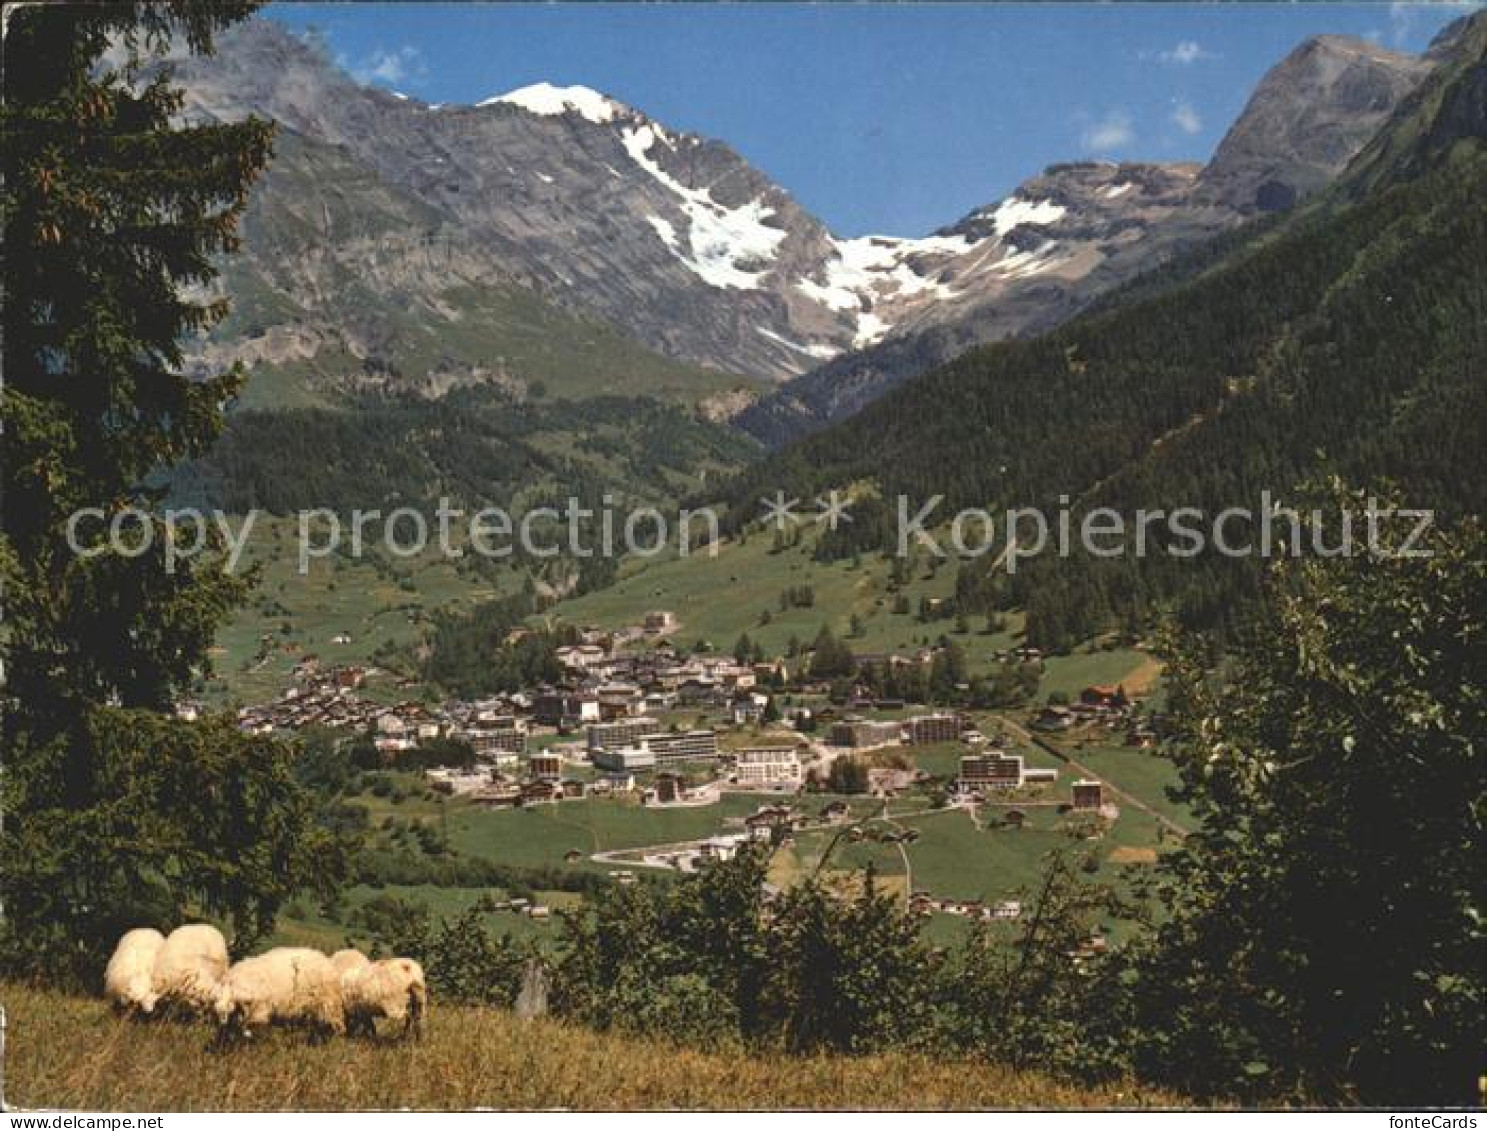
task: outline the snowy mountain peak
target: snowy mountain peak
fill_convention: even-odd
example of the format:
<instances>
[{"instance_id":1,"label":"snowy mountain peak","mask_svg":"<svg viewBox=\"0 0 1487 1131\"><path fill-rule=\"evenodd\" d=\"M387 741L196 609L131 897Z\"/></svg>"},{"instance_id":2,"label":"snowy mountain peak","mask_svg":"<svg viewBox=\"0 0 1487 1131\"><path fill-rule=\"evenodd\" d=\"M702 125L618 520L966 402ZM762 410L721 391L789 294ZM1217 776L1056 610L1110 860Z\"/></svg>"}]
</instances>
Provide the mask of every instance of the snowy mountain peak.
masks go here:
<instances>
[{"instance_id":1,"label":"snowy mountain peak","mask_svg":"<svg viewBox=\"0 0 1487 1131\"><path fill-rule=\"evenodd\" d=\"M515 105L531 113L543 116L557 116L573 112L592 122L601 123L611 121L622 106L599 92L581 85L561 87L547 82L539 82L481 101L478 106L501 104Z\"/></svg>"}]
</instances>

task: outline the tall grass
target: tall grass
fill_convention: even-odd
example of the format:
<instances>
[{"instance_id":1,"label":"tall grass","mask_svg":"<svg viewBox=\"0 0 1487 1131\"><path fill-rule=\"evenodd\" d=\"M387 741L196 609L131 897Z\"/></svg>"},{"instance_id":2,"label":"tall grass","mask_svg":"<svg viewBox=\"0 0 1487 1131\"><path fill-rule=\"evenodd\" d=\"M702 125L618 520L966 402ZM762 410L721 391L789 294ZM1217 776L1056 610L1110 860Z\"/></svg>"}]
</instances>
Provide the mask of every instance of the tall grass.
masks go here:
<instances>
[{"instance_id":1,"label":"tall grass","mask_svg":"<svg viewBox=\"0 0 1487 1131\"><path fill-rule=\"evenodd\" d=\"M1082 1088L986 1065L906 1055L792 1058L678 1048L653 1041L601 1033L549 1020L524 1021L500 1010L434 1006L426 1039L418 1044L340 1040L316 1046L294 1032L271 1032L229 1052L213 1050L207 1026L120 1021L101 1001L11 984L0 984L0 995L9 1017L7 1099L12 1106L94 1110L461 1109L475 1107L600 1110L699 1109L875 1109L1060 1108L1169 1105L1171 1096L1128 1088Z\"/></svg>"}]
</instances>

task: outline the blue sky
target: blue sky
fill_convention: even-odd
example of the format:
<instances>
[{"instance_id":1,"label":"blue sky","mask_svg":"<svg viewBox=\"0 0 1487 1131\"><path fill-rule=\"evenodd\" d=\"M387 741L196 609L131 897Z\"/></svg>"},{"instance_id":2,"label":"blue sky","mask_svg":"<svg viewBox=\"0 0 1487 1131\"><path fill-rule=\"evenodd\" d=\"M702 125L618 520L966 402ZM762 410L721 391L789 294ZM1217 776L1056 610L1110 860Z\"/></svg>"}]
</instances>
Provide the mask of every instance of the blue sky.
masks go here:
<instances>
[{"instance_id":1,"label":"blue sky","mask_svg":"<svg viewBox=\"0 0 1487 1131\"><path fill-rule=\"evenodd\" d=\"M471 103L535 81L593 86L673 127L725 140L841 235L927 233L1006 193L1050 163L1074 159L1206 160L1263 73L1308 35L1334 33L1371 37L1387 47L1419 52L1443 25L1469 9L1455 4L773 5L276 4L265 14L295 28L318 27L342 64L363 80L436 102Z\"/></svg>"}]
</instances>

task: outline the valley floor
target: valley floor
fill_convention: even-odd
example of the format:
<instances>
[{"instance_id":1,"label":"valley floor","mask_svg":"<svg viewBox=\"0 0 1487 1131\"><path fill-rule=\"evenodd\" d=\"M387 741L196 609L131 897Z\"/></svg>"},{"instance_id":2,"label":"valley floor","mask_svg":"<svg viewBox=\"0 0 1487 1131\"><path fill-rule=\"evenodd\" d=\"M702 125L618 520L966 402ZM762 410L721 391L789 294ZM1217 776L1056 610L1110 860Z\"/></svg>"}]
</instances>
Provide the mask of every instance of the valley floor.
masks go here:
<instances>
[{"instance_id":1,"label":"valley floor","mask_svg":"<svg viewBox=\"0 0 1487 1131\"><path fill-rule=\"evenodd\" d=\"M4 1099L11 1107L98 1110L443 1109L494 1108L608 1110L695 1109L859 1109L1094 1108L1170 1106L1173 1097L1132 1087L1085 1088L985 1065L909 1056L787 1058L689 1050L544 1020L521 1021L505 1011L434 1005L427 1038L419 1044L335 1041L314 1047L298 1034L272 1033L255 1046L222 1053L209 1049L206 1027L117 1020L101 1001L11 984L0 984L9 1026Z\"/></svg>"}]
</instances>

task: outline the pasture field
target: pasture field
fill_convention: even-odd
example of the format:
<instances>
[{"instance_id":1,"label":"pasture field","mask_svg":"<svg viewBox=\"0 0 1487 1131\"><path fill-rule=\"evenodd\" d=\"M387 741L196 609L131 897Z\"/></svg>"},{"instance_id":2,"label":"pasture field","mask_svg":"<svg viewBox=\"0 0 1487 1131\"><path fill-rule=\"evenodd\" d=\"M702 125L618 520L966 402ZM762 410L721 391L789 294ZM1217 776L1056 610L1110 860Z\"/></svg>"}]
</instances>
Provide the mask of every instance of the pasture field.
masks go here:
<instances>
[{"instance_id":1,"label":"pasture field","mask_svg":"<svg viewBox=\"0 0 1487 1131\"><path fill-rule=\"evenodd\" d=\"M239 568L258 567L261 580L248 601L220 631L211 654L216 676L207 686L208 699L216 704L264 702L292 684L294 666L307 655L317 655L325 665L370 664L380 647L411 644L424 634L433 610L466 607L520 587L516 572L477 573L430 551L419 558L401 562L383 558L337 556L309 559L306 573L299 574L297 521L260 513L252 525ZM335 642L343 633L350 642Z\"/></svg>"},{"instance_id":2,"label":"pasture field","mask_svg":"<svg viewBox=\"0 0 1487 1131\"><path fill-rule=\"evenodd\" d=\"M728 650L744 632L770 655L783 654L792 636L807 647L825 624L856 652L910 652L951 633L966 651L973 665L986 666L991 652L1011 646L1021 621L1010 617L1008 631L986 635L982 618L973 619L967 633L955 634L953 620L920 621L917 615L921 599L944 599L953 593L955 566L947 561L935 569L918 562L902 590L909 603L909 613L894 613L895 594L889 591L889 561L865 554L859 561L817 562L811 558L815 540L807 534L799 545L776 551L771 532L752 532L744 538L721 541L716 556L696 547L687 557L671 554L625 562L615 585L558 604L550 613L574 624L618 628L639 623L649 609L674 611L680 624L672 639L689 646L701 639L718 649ZM782 592L809 586L815 597L810 607L781 607ZM851 636L852 616L859 618L861 633Z\"/></svg>"},{"instance_id":3,"label":"pasture field","mask_svg":"<svg viewBox=\"0 0 1487 1131\"><path fill-rule=\"evenodd\" d=\"M1083 688L1095 684L1125 685L1132 694L1148 692L1155 676L1151 669L1151 659L1146 653L1131 648L1082 645L1069 654L1047 658L1038 693L1045 698L1051 694L1061 694L1075 701Z\"/></svg>"},{"instance_id":4,"label":"pasture field","mask_svg":"<svg viewBox=\"0 0 1487 1131\"><path fill-rule=\"evenodd\" d=\"M1158 812L1184 826L1192 826L1192 815L1186 806L1170 800L1166 790L1179 784L1178 771L1173 762L1150 749L1143 749L1115 744L1097 738L1088 744L1068 745L1068 755L1094 771L1097 775L1141 800Z\"/></svg>"},{"instance_id":5,"label":"pasture field","mask_svg":"<svg viewBox=\"0 0 1487 1131\"><path fill-rule=\"evenodd\" d=\"M380 1040L335 1041L313 1046L298 1032L270 1032L250 1045L222 1052L210 1048L206 1025L132 1023L118 1019L97 999L5 982L0 995L10 1021L5 1098L12 1107L119 1111L572 1109L585 1111L646 1110L1094 1108L1172 1106L1180 1099L1128 1083L1099 1087L1058 1083L1035 1073L929 1055L821 1056L793 1057L721 1046L702 1051L613 1032L603 1033L552 1019L520 1020L508 1011L431 1003L426 1039L413 1045Z\"/></svg>"}]
</instances>

